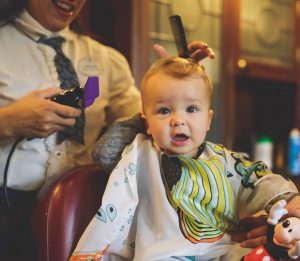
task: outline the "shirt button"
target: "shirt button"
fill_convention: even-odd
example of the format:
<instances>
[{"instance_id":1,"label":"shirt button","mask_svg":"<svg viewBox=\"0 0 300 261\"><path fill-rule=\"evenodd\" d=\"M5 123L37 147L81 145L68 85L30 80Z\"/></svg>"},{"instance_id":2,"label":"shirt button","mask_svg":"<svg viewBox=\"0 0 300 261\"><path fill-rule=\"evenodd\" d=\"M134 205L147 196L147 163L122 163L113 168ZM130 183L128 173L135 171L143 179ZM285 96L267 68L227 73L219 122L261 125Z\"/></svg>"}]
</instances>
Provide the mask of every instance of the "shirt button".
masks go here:
<instances>
[{"instance_id":1,"label":"shirt button","mask_svg":"<svg viewBox=\"0 0 300 261\"><path fill-rule=\"evenodd\" d=\"M62 158L63 154L61 151L57 151L56 150L55 155L57 158Z\"/></svg>"}]
</instances>

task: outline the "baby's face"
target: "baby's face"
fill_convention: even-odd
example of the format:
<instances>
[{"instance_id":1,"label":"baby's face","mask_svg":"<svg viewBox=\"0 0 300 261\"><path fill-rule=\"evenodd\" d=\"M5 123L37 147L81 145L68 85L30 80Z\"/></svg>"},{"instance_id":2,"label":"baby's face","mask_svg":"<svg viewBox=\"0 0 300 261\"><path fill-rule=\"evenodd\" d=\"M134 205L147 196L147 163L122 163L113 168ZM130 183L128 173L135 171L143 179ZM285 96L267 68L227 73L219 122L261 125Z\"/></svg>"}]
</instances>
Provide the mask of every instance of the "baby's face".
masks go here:
<instances>
[{"instance_id":1,"label":"baby's face","mask_svg":"<svg viewBox=\"0 0 300 261\"><path fill-rule=\"evenodd\" d=\"M162 73L151 76L147 81L143 94L143 100L144 116L148 125L147 133L151 135L159 147L173 153L189 157L195 156L199 147L203 142L205 138L207 130L209 130L213 113L210 109L210 101L208 88L202 79L194 79L188 78L182 79L178 79Z\"/></svg>"}]
</instances>

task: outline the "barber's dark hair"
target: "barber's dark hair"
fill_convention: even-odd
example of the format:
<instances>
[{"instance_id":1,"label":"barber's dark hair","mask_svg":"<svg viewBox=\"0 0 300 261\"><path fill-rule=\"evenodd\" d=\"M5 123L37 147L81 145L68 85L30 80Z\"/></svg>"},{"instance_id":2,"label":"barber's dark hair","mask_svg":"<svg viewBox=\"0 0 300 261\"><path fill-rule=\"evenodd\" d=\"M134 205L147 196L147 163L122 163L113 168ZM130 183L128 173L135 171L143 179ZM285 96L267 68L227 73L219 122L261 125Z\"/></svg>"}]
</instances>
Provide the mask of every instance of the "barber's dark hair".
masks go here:
<instances>
[{"instance_id":1,"label":"barber's dark hair","mask_svg":"<svg viewBox=\"0 0 300 261\"><path fill-rule=\"evenodd\" d=\"M1 26L11 21L20 14L23 9L24 9L26 4L26 0L0 0L0 26Z\"/></svg>"}]
</instances>

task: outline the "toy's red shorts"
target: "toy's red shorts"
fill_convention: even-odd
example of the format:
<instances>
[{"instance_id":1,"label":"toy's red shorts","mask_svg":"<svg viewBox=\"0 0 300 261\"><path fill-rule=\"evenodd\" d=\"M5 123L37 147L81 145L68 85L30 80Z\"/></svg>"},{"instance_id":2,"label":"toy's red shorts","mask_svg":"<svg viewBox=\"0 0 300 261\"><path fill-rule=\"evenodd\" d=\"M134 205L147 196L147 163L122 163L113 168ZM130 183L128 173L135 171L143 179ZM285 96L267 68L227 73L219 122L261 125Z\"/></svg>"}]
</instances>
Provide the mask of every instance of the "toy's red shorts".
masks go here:
<instances>
[{"instance_id":1,"label":"toy's red shorts","mask_svg":"<svg viewBox=\"0 0 300 261\"><path fill-rule=\"evenodd\" d=\"M245 261L276 261L275 259L271 257L269 253L268 253L264 247L265 246L259 246L251 251L248 255L244 256L243 259Z\"/></svg>"}]
</instances>

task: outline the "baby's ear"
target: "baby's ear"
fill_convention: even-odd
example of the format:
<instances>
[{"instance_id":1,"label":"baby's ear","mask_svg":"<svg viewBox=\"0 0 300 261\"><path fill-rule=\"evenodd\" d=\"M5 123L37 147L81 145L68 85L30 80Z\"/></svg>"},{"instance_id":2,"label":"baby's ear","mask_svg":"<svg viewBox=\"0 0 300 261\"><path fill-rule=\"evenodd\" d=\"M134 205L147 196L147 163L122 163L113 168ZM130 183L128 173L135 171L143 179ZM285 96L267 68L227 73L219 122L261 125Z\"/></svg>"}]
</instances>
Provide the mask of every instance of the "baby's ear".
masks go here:
<instances>
[{"instance_id":1,"label":"baby's ear","mask_svg":"<svg viewBox=\"0 0 300 261\"><path fill-rule=\"evenodd\" d=\"M151 135L151 134L148 123L146 117L144 113L141 113L141 118L144 119L146 131L147 133L147 135Z\"/></svg>"},{"instance_id":2,"label":"baby's ear","mask_svg":"<svg viewBox=\"0 0 300 261\"><path fill-rule=\"evenodd\" d=\"M208 118L207 131L211 130L210 129L213 116L213 110L210 109L208 113Z\"/></svg>"}]
</instances>

